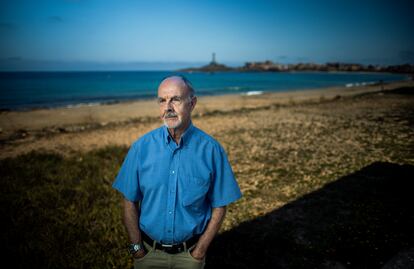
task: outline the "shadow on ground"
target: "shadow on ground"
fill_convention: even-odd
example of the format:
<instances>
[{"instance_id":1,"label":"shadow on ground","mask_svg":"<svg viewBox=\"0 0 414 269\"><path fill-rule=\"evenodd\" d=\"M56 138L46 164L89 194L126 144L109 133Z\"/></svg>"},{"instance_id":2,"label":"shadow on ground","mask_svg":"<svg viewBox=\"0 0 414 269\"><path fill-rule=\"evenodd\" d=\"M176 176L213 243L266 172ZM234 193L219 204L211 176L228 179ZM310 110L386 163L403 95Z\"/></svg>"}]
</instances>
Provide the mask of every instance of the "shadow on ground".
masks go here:
<instances>
[{"instance_id":1,"label":"shadow on ground","mask_svg":"<svg viewBox=\"0 0 414 269\"><path fill-rule=\"evenodd\" d=\"M214 241L209 250L206 268L260 268L414 268L414 199L412 186L414 186L414 166L380 162L376 162L354 173L339 179L310 194L304 196L260 218L244 223L233 229L219 235Z\"/></svg>"}]
</instances>

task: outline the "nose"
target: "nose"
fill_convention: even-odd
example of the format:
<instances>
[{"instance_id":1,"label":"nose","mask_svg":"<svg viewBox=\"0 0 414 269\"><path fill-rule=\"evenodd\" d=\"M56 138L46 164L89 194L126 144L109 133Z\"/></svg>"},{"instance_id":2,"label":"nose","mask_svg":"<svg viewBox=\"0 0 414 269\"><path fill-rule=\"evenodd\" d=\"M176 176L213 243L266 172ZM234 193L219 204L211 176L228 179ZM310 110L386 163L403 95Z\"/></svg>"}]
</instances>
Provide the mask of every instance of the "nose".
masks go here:
<instances>
[{"instance_id":1,"label":"nose","mask_svg":"<svg viewBox=\"0 0 414 269\"><path fill-rule=\"evenodd\" d=\"M169 105L168 104L164 111L164 113L174 112L173 111L173 110L171 106Z\"/></svg>"},{"instance_id":2,"label":"nose","mask_svg":"<svg viewBox=\"0 0 414 269\"><path fill-rule=\"evenodd\" d=\"M172 111L172 108L173 106L171 101L168 101L166 104L166 109L170 111Z\"/></svg>"}]
</instances>

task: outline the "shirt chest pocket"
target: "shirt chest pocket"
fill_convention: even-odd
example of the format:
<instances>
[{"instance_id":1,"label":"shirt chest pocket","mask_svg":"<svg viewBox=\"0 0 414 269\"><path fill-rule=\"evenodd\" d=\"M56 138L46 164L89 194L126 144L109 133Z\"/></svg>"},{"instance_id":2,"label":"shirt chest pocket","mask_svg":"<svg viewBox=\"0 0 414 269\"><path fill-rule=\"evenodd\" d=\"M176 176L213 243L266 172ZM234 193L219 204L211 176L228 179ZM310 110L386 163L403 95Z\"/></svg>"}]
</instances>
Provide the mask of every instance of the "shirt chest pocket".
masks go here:
<instances>
[{"instance_id":1,"label":"shirt chest pocket","mask_svg":"<svg viewBox=\"0 0 414 269\"><path fill-rule=\"evenodd\" d=\"M210 178L205 178L190 176L185 176L184 181L185 185L183 187L183 194L182 205L185 207L191 207L194 209L200 209L203 205L210 186Z\"/></svg>"}]
</instances>

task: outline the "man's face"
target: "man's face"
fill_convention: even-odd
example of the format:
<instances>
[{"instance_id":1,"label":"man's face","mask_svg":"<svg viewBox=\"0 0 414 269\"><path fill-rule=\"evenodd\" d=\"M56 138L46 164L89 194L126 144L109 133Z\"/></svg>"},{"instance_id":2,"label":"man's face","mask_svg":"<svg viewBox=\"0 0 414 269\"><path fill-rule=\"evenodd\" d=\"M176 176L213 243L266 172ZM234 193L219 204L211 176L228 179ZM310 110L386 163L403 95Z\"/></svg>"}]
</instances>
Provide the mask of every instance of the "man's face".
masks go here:
<instances>
[{"instance_id":1,"label":"man's face","mask_svg":"<svg viewBox=\"0 0 414 269\"><path fill-rule=\"evenodd\" d=\"M191 120L191 113L194 108L196 101L196 97L190 97L190 94L185 84L180 78L176 77L172 77L163 81L158 89L158 101L160 110L160 114L161 118L166 126L171 129L183 129L187 127Z\"/></svg>"}]
</instances>

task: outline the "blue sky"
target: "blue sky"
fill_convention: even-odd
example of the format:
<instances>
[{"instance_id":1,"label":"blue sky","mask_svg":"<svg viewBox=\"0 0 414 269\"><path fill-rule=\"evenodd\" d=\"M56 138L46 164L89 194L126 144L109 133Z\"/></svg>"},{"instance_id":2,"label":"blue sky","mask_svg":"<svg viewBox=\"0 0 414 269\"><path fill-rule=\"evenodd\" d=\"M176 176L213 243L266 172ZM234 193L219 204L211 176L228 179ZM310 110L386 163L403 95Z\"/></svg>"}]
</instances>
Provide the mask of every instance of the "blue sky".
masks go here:
<instances>
[{"instance_id":1,"label":"blue sky","mask_svg":"<svg viewBox=\"0 0 414 269\"><path fill-rule=\"evenodd\" d=\"M231 65L241 65L247 61L257 61L270 60L283 63L312 62L322 63L330 61L353 62L368 64L388 64L414 63L414 17L411 13L414 6L410 1L353 0L275 1L251 0L227 1L179 0L175 1L77 0L6 0L0 2L0 69L57 70L66 69L170 69L204 64L210 61L212 52L216 53L219 62Z\"/></svg>"}]
</instances>

